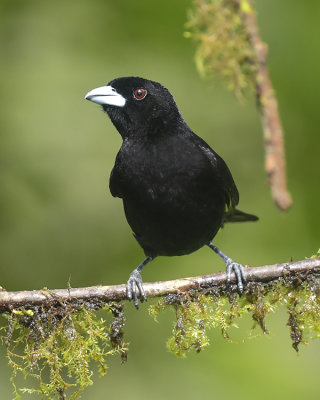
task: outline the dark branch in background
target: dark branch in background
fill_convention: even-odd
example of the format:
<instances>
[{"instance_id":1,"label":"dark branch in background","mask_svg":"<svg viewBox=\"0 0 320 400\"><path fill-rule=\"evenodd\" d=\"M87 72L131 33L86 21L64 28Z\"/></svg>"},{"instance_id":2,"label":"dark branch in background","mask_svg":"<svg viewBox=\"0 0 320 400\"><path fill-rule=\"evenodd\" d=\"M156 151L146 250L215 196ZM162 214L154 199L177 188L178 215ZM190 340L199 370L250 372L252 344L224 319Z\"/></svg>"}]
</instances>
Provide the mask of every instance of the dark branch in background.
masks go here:
<instances>
[{"instance_id":1,"label":"dark branch in background","mask_svg":"<svg viewBox=\"0 0 320 400\"><path fill-rule=\"evenodd\" d=\"M26 308L43 304L65 302L65 301L77 303L78 301L99 300L106 302L111 301L122 301L126 299L125 285L115 285L111 286L99 286L50 290L46 289L42 290L9 292L2 290L0 293L0 312L9 312L16 308L22 307ZM148 298L159 297L174 293L183 293L193 289L210 288L216 287L221 288L226 286L226 273L218 273L216 274L185 278L168 281L144 283L144 289ZM248 281L262 282L266 282L274 280L280 277L288 277L293 275L315 271L320 268L320 258L314 258L300 261L269 265L258 267L246 268L246 276Z\"/></svg>"},{"instance_id":2,"label":"dark branch in background","mask_svg":"<svg viewBox=\"0 0 320 400\"><path fill-rule=\"evenodd\" d=\"M265 154L265 166L274 201L281 210L286 210L291 206L292 202L291 196L287 189L285 156L283 134L278 108L277 102L266 65L267 55L267 48L260 38L258 27L255 14L251 0L235 0L238 2L242 19L248 33L249 39L257 60L257 72L255 80L258 101L262 117L262 121L264 134Z\"/></svg>"}]
</instances>

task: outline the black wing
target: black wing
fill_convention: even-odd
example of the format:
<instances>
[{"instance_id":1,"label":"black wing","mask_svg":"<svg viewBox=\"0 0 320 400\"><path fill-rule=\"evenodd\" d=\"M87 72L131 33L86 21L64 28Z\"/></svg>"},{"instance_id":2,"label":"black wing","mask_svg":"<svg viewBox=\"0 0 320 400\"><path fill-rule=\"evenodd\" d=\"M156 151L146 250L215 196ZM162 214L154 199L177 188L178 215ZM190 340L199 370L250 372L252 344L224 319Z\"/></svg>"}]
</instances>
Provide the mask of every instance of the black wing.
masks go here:
<instances>
[{"instance_id":1,"label":"black wing","mask_svg":"<svg viewBox=\"0 0 320 400\"><path fill-rule=\"evenodd\" d=\"M123 165L123 161L121 155L121 149L116 156L115 164L111 172L109 182L109 188L111 193L113 197L117 197L122 198L123 196L121 188L124 185L120 184L122 183L123 171L124 166Z\"/></svg>"},{"instance_id":2,"label":"black wing","mask_svg":"<svg viewBox=\"0 0 320 400\"><path fill-rule=\"evenodd\" d=\"M226 208L226 214L231 214L234 212L235 208L239 201L239 193L236 186L231 173L229 169L224 161L207 143L197 136L198 145L209 160L214 170L214 174L217 182L224 192L225 196Z\"/></svg>"},{"instance_id":3,"label":"black wing","mask_svg":"<svg viewBox=\"0 0 320 400\"><path fill-rule=\"evenodd\" d=\"M259 220L257 216L240 211L236 207L239 201L239 193L236 186L231 173L229 169L223 159L215 152L211 149L209 145L200 138L198 144L199 146L209 159L214 169L215 175L218 182L224 191L226 204L226 209L224 218L224 222L237 222L254 221Z\"/></svg>"},{"instance_id":4,"label":"black wing","mask_svg":"<svg viewBox=\"0 0 320 400\"><path fill-rule=\"evenodd\" d=\"M109 182L109 188L111 193L113 197L117 197L122 198L122 194L120 188L119 179L117 179L117 173L115 168L115 166L111 172Z\"/></svg>"}]
</instances>

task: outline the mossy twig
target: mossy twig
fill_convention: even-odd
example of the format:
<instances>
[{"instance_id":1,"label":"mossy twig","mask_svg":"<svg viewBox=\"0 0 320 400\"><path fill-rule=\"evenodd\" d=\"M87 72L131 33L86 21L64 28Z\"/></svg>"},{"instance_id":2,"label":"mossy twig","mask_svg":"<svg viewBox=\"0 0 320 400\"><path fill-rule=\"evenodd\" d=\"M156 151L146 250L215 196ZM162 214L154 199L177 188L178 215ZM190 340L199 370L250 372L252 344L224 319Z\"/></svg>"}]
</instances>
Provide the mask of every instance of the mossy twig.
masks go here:
<instances>
[{"instance_id":1,"label":"mossy twig","mask_svg":"<svg viewBox=\"0 0 320 400\"><path fill-rule=\"evenodd\" d=\"M267 58L267 47L261 39L252 0L194 0L194 7L190 13L186 28L185 36L193 38L197 43L196 62L199 72L202 76L214 77L218 75L236 95L240 99L248 92L255 93L261 116L264 135L265 155L265 167L273 198L277 206L282 210L288 209L292 203L291 196L287 189L285 156L283 134L277 101L266 64Z\"/></svg>"},{"instance_id":2,"label":"mossy twig","mask_svg":"<svg viewBox=\"0 0 320 400\"><path fill-rule=\"evenodd\" d=\"M120 302L126 299L125 285L72 288L65 289L12 292L0 291L0 310L8 325L0 328L4 332L0 337L7 347L8 360L13 370L12 381L16 399L20 399L20 393L38 394L43 397L65 399L77 399L86 386L92 384L93 364L103 376L107 370L106 360L112 355L119 354L123 362L126 361L128 346L125 342L123 329L125 321L123 308ZM289 317L290 336L295 349L309 337L320 337L320 257L305 260L246 269L247 283L244 293L240 298L237 294L237 287L233 276L231 286L226 285L226 274L222 273L163 282L144 283L144 288L149 297L161 297L158 303L149 307L150 314L157 320L159 313L165 309L173 307L176 318L173 329L173 333L167 344L169 350L178 356L185 356L188 351L193 350L199 352L210 343L208 332L210 328L220 328L224 338L230 340L229 329L237 326L235 321L245 314L251 314L254 324L260 326L264 334L268 333L265 318L280 305L286 305ZM19 389L16 385L17 374L38 382L38 386ZM98 309L111 315L111 321L106 321L99 316Z\"/></svg>"},{"instance_id":3,"label":"mossy twig","mask_svg":"<svg viewBox=\"0 0 320 400\"><path fill-rule=\"evenodd\" d=\"M31 308L43 304L56 305L66 301L70 304L78 304L79 301L93 302L102 302L121 301L126 300L126 289L125 285L114 285L110 286L95 286L89 287L46 290L20 291L14 292L0 291L0 312L10 312L14 309L22 306ZM174 293L188 292L193 289L197 290L203 288L213 288L226 289L226 274L224 272L215 274L184 278L169 281L149 282L144 283L144 289L148 298L159 297ZM313 258L300 261L246 268L247 281L264 282L271 281L283 276L291 276L312 271L320 268L320 258ZM235 278L233 274L231 282L235 282Z\"/></svg>"},{"instance_id":4,"label":"mossy twig","mask_svg":"<svg viewBox=\"0 0 320 400\"><path fill-rule=\"evenodd\" d=\"M257 71L255 77L255 83L258 102L262 118L262 122L264 135L265 153L265 166L274 201L281 210L286 210L291 206L292 202L291 196L287 189L286 176L285 149L284 148L283 132L279 113L277 100L274 92L266 63L267 57L267 47L260 38L258 26L252 3L252 0L234 0L238 3L241 17L248 34L248 38L257 60Z\"/></svg>"}]
</instances>

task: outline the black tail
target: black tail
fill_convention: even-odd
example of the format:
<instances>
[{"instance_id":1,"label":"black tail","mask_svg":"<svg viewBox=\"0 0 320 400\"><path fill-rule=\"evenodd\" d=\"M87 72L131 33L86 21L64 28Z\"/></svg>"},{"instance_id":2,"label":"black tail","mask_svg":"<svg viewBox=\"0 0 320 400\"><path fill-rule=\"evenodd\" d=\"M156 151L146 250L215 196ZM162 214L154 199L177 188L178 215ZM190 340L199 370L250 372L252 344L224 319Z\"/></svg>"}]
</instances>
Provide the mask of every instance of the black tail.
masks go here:
<instances>
[{"instance_id":1,"label":"black tail","mask_svg":"<svg viewBox=\"0 0 320 400\"><path fill-rule=\"evenodd\" d=\"M253 221L257 221L259 218L257 216L243 212L237 209L234 209L233 213L227 214L225 216L224 222L240 222Z\"/></svg>"}]
</instances>

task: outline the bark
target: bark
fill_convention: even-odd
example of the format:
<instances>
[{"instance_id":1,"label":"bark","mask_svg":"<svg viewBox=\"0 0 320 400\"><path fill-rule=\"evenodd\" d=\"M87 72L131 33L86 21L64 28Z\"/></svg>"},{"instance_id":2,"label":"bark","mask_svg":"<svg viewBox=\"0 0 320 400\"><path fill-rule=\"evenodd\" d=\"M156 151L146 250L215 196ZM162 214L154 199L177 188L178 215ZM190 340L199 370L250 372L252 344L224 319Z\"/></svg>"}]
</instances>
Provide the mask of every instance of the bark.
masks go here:
<instances>
[{"instance_id":1,"label":"bark","mask_svg":"<svg viewBox=\"0 0 320 400\"><path fill-rule=\"evenodd\" d=\"M28 308L34 306L67 301L75 304L80 301L100 300L105 302L112 301L121 301L126 300L126 293L125 284L120 285L106 286L97 286L78 288L71 288L50 290L46 289L42 290L24 291L8 292L4 290L0 290L0 312L10 312L15 308L24 307ZM184 278L169 281L151 282L144 283L144 289L148 298L159 297L174 293L179 293L186 292L192 289L211 288L217 287L221 288L226 286L226 273L218 273L216 274ZM296 274L314 273L319 272L320 266L320 258L313 258L300 261L246 268L246 274L247 282L253 281L258 282L266 282L271 281L283 276L292 276ZM233 273L231 282L235 282L235 278Z\"/></svg>"},{"instance_id":2,"label":"bark","mask_svg":"<svg viewBox=\"0 0 320 400\"><path fill-rule=\"evenodd\" d=\"M264 134L265 156L265 168L272 193L273 198L278 207L282 210L286 210L292 205L292 198L287 188L285 155L283 133L281 122L278 109L278 105L273 88L266 63L267 59L267 48L260 38L257 22L252 2L252 0L235 0L238 2L242 19L248 33L249 40L256 56L257 61L256 88L258 102L260 109Z\"/></svg>"}]
</instances>

